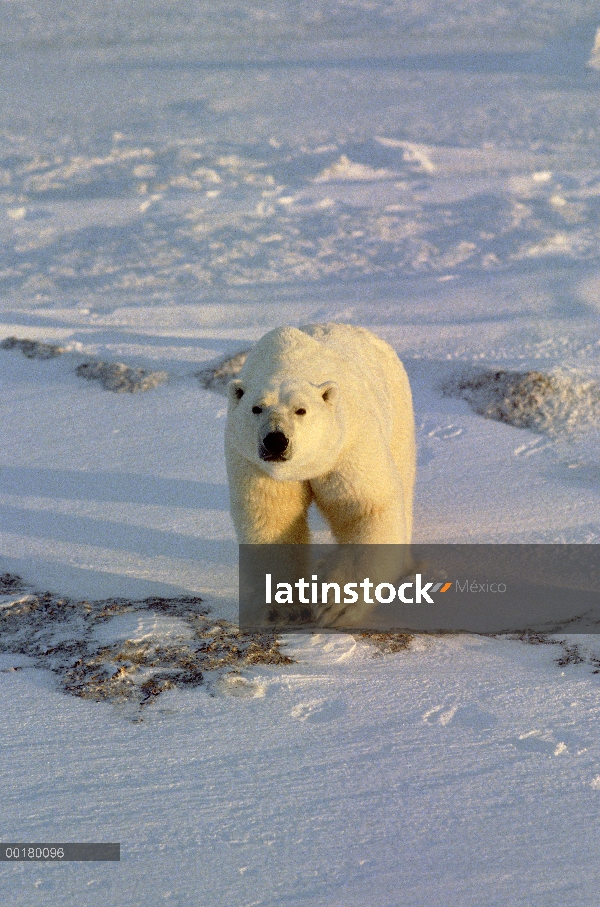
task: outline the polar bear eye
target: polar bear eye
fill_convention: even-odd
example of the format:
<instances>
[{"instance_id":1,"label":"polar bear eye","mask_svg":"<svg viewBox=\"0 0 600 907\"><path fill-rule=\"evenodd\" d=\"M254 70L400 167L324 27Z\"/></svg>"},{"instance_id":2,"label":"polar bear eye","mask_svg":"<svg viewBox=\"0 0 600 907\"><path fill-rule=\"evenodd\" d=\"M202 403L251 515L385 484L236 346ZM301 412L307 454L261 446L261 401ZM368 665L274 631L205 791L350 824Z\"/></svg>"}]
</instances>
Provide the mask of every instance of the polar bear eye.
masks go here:
<instances>
[{"instance_id":1,"label":"polar bear eye","mask_svg":"<svg viewBox=\"0 0 600 907\"><path fill-rule=\"evenodd\" d=\"M262 412L262 408L259 406L253 406L252 409L252 413L255 414L261 414Z\"/></svg>"},{"instance_id":2,"label":"polar bear eye","mask_svg":"<svg viewBox=\"0 0 600 907\"><path fill-rule=\"evenodd\" d=\"M301 416L305 415L306 413L306 409L302 408L300 408L296 410L296 415Z\"/></svg>"}]
</instances>

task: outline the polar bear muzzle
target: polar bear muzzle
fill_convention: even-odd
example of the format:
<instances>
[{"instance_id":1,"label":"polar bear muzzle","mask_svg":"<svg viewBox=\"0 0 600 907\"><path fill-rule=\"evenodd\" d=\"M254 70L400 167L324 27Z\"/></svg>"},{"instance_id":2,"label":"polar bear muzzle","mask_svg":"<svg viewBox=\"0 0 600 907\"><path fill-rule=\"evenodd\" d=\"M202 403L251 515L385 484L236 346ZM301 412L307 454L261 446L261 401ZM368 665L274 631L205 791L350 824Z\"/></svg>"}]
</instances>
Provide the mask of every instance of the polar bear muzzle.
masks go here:
<instances>
[{"instance_id":1,"label":"polar bear muzzle","mask_svg":"<svg viewBox=\"0 0 600 907\"><path fill-rule=\"evenodd\" d=\"M290 457L284 456L289 447L289 440L283 432L279 431L274 431L267 434L262 440L259 447L259 455L262 460L267 461L285 461Z\"/></svg>"}]
</instances>

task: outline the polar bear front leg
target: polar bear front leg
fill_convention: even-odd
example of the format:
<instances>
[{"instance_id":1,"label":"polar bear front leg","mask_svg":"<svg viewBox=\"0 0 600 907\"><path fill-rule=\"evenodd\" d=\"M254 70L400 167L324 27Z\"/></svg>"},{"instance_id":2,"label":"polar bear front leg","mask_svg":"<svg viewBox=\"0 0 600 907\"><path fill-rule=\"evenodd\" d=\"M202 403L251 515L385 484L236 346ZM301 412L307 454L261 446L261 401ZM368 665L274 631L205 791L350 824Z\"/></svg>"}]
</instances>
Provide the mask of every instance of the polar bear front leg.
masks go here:
<instances>
[{"instance_id":1,"label":"polar bear front leg","mask_svg":"<svg viewBox=\"0 0 600 907\"><path fill-rule=\"evenodd\" d=\"M357 469L350 466L311 483L317 505L327 520L340 547L329 554L322 566L324 580L343 586L347 581L358 582L368 576L374 585L392 582L406 573L410 562L410 539L402 480L394 464L382 457L372 470ZM360 597L357 602L346 604L329 599L317 608L317 623L322 626L337 627L363 627L378 626L374 613L378 602L368 603Z\"/></svg>"},{"instance_id":2,"label":"polar bear front leg","mask_svg":"<svg viewBox=\"0 0 600 907\"><path fill-rule=\"evenodd\" d=\"M229 451L227 461L231 514L240 544L309 544L310 538L307 516L312 497L309 482L286 482L274 480L258 467L241 457L234 451Z\"/></svg>"},{"instance_id":3,"label":"polar bear front leg","mask_svg":"<svg viewBox=\"0 0 600 907\"><path fill-rule=\"evenodd\" d=\"M365 545L376 544L410 544L410 531L406 511L404 490L400 474L389 458L380 458L380 462L367 469L348 467L333 472L317 480L311 480L311 485L317 506L327 521L337 542L341 544Z\"/></svg>"}]
</instances>

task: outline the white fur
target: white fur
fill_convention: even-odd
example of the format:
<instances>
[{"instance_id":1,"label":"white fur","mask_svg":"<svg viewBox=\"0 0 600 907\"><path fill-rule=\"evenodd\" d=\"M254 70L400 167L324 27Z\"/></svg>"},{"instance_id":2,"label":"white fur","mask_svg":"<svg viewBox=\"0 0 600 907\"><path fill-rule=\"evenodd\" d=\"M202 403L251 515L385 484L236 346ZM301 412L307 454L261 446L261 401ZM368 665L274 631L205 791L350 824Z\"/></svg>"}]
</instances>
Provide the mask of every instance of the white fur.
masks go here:
<instances>
[{"instance_id":1,"label":"white fur","mask_svg":"<svg viewBox=\"0 0 600 907\"><path fill-rule=\"evenodd\" d=\"M339 543L366 544L407 544L411 539L415 454L414 423L411 394L406 372L393 349L366 329L335 323L329 324L279 328L265 335L251 351L238 378L229 384L229 408L225 442L232 516L240 543L309 543L307 511L314 500ZM260 457L260 443L269 432L280 432L290 439L285 461L266 461Z\"/></svg>"}]
</instances>

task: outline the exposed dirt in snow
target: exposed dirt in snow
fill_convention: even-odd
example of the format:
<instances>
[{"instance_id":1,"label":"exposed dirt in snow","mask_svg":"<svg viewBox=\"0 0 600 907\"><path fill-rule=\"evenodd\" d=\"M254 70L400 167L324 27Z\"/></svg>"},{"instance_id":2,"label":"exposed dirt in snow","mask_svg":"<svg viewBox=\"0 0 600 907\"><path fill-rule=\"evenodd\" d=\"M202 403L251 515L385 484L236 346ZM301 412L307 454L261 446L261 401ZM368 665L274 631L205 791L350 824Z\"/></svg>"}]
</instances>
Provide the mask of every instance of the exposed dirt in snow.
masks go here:
<instances>
[{"instance_id":1,"label":"exposed dirt in snow","mask_svg":"<svg viewBox=\"0 0 600 907\"><path fill-rule=\"evenodd\" d=\"M600 426L600 387L596 382L557 372L546 374L536 371L476 370L445 381L442 389L445 395L459 397L467 401L475 412L485 417L554 436L577 433L587 428L594 428Z\"/></svg>"},{"instance_id":2,"label":"exposed dirt in snow","mask_svg":"<svg viewBox=\"0 0 600 907\"><path fill-rule=\"evenodd\" d=\"M18 350L25 356L30 359L38 359L45 360L54 358L66 352L66 348L62 346L28 339L22 339L12 336L6 338L0 344L0 349L11 350Z\"/></svg>"},{"instance_id":3,"label":"exposed dirt in snow","mask_svg":"<svg viewBox=\"0 0 600 907\"><path fill-rule=\"evenodd\" d=\"M117 393L128 392L132 393L147 391L163 383L168 380L168 374L163 371L152 371L142 368L133 368L121 363L109 363L101 361L83 363L76 368L77 375L86 379L99 381L103 388Z\"/></svg>"},{"instance_id":4,"label":"exposed dirt in snow","mask_svg":"<svg viewBox=\"0 0 600 907\"><path fill-rule=\"evenodd\" d=\"M242 633L229 621L212 618L199 597L153 598L137 601L117 598L99 601L76 600L29 590L19 577L5 573L0 579L0 652L26 655L32 658L37 666L50 669L57 677L64 692L86 699L130 704L136 713L164 691L179 687L205 686L212 690L232 672L258 664L290 665L293 661L281 651L279 641L270 633Z\"/></svg>"}]
</instances>

